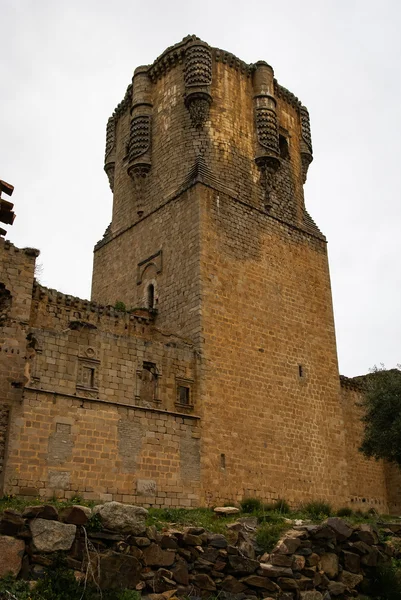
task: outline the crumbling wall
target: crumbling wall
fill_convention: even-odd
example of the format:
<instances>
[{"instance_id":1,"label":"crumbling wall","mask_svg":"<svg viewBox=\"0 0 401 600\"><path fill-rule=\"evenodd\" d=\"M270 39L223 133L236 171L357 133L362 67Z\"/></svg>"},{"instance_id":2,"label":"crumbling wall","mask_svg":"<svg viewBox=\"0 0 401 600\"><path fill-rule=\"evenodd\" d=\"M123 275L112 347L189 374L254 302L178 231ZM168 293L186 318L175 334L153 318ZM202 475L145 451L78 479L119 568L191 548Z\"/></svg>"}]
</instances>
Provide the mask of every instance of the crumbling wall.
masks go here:
<instances>
[{"instance_id":1,"label":"crumbling wall","mask_svg":"<svg viewBox=\"0 0 401 600\"><path fill-rule=\"evenodd\" d=\"M33 249L19 249L0 237L0 470L2 470L6 454L9 418L14 406L20 402L22 395L22 389L26 381L25 370L27 347L26 335L28 331L35 263L36 258L40 252Z\"/></svg>"}]
</instances>

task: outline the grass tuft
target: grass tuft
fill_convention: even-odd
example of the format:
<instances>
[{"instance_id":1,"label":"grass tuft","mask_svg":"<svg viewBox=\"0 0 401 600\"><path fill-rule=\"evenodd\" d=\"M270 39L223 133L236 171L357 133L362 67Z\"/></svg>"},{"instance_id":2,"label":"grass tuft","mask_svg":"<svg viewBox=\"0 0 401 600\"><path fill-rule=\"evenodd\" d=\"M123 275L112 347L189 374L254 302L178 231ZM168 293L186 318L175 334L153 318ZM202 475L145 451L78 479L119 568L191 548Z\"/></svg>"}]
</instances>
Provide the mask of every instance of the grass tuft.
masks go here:
<instances>
[{"instance_id":1,"label":"grass tuft","mask_svg":"<svg viewBox=\"0 0 401 600\"><path fill-rule=\"evenodd\" d=\"M262 508L262 503L259 499L248 497L250 498L245 498L241 501L240 505L243 512L246 513L253 513L261 510Z\"/></svg>"},{"instance_id":2,"label":"grass tuft","mask_svg":"<svg viewBox=\"0 0 401 600\"><path fill-rule=\"evenodd\" d=\"M332 508L330 504L324 501L311 501L303 506L302 509L311 519L320 519L328 517L332 515Z\"/></svg>"}]
</instances>

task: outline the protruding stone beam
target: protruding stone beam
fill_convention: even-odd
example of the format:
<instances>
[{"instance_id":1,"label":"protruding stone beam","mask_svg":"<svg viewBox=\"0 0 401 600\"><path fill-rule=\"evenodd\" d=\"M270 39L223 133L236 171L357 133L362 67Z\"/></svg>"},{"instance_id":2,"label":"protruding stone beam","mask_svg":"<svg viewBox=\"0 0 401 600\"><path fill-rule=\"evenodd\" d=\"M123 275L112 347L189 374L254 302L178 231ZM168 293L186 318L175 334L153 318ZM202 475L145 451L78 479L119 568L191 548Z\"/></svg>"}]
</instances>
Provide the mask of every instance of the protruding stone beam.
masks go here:
<instances>
[{"instance_id":1,"label":"protruding stone beam","mask_svg":"<svg viewBox=\"0 0 401 600\"><path fill-rule=\"evenodd\" d=\"M151 149L152 115L153 108L151 91L152 83L148 75L148 67L139 67L134 71L129 144L129 158L128 173L135 183L138 199L137 213L141 216L143 212L143 203L144 185L146 177L151 168Z\"/></svg>"},{"instance_id":2,"label":"protruding stone beam","mask_svg":"<svg viewBox=\"0 0 401 600\"><path fill-rule=\"evenodd\" d=\"M7 224L12 225L16 216L14 212L13 213L14 204L1 198L3 192L9 196L11 196L14 190L13 186L2 180L0 180L0 221ZM0 227L0 236L6 235L6 230Z\"/></svg>"},{"instance_id":3,"label":"protruding stone beam","mask_svg":"<svg viewBox=\"0 0 401 600\"><path fill-rule=\"evenodd\" d=\"M261 171L265 192L265 205L267 209L271 206L275 190L275 176L277 171L280 166L279 149L279 138L276 108L276 100L274 96L274 73L272 68L264 61L260 61L256 63L253 75L254 100L254 104L257 140L257 145L255 161Z\"/></svg>"},{"instance_id":4,"label":"protruding stone beam","mask_svg":"<svg viewBox=\"0 0 401 600\"><path fill-rule=\"evenodd\" d=\"M311 135L310 122L308 110L302 105L300 109L301 129L301 150L302 172L303 183L305 183L307 178L307 174L309 166L313 159L313 155Z\"/></svg>"},{"instance_id":5,"label":"protruding stone beam","mask_svg":"<svg viewBox=\"0 0 401 600\"><path fill-rule=\"evenodd\" d=\"M189 44L186 50L184 75L185 81L185 104L190 114L192 125L199 129L203 127L208 117L210 104L212 103L212 97L210 91L210 87L212 83L212 55L211 48L204 42L197 40Z\"/></svg>"}]
</instances>

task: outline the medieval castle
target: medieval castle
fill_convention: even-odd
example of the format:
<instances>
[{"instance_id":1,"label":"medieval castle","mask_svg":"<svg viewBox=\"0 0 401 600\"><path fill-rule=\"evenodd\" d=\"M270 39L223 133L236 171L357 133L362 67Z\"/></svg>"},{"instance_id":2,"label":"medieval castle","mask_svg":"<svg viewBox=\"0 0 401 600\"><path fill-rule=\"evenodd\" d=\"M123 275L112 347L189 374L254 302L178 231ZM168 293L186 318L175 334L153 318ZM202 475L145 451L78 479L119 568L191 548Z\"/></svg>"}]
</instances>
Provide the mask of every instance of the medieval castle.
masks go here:
<instances>
[{"instance_id":1,"label":"medieval castle","mask_svg":"<svg viewBox=\"0 0 401 600\"><path fill-rule=\"evenodd\" d=\"M190 35L164 52L151 66L138 67L121 103L107 123L105 168L113 194L113 219L95 250L91 301L83 300L41 286L33 279L37 249L19 249L0 237L0 427L1 493L27 496L99 498L155 506L189 507L237 501L248 495L267 500L282 497L293 503L321 497L337 506L376 507L380 512L401 510L400 471L381 462L367 461L358 451L361 435L358 385L352 380L339 377L330 283L325 238L305 208L303 186L313 157L308 110L274 78L273 70L265 61L249 64ZM12 224L12 204L1 199L0 219ZM3 181L3 191L12 192Z\"/></svg>"}]
</instances>

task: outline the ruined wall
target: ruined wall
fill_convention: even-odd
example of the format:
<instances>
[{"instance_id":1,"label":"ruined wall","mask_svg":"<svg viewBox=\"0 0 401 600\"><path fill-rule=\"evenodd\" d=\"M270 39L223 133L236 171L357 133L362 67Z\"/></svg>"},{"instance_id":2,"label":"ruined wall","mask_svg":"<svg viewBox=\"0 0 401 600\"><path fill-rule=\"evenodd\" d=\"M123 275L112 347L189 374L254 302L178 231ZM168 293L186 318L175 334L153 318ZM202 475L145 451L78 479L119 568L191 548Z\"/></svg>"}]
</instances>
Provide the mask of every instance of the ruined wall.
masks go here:
<instances>
[{"instance_id":1,"label":"ruined wall","mask_svg":"<svg viewBox=\"0 0 401 600\"><path fill-rule=\"evenodd\" d=\"M50 496L55 492L62 497L79 493L89 498L136 500L146 504L189 506L199 501L197 490L200 478L200 438L196 414L198 401L197 360L191 345L173 336L164 336L154 329L148 317L135 315L100 306L36 286L34 291L29 332L31 349L26 370L28 379L20 406L13 413L4 488L9 493Z\"/></svg>"},{"instance_id":2,"label":"ruined wall","mask_svg":"<svg viewBox=\"0 0 401 600\"><path fill-rule=\"evenodd\" d=\"M6 448L9 417L14 405L21 400L22 388L26 380L24 372L26 359L27 343L26 337L31 303L35 261L38 251L33 249L19 249L4 239L0 238L0 471L2 471Z\"/></svg>"},{"instance_id":3,"label":"ruined wall","mask_svg":"<svg viewBox=\"0 0 401 600\"><path fill-rule=\"evenodd\" d=\"M248 206L204 188L202 192L202 248L201 270L204 286L202 311L204 338L205 377L202 410L202 454L205 495L209 503L238 500L246 494L267 499L280 496L296 502L318 497L327 499L337 505L348 501L348 484L343 416L340 408L338 371L330 286L325 243L297 229L286 226Z\"/></svg>"}]
</instances>

